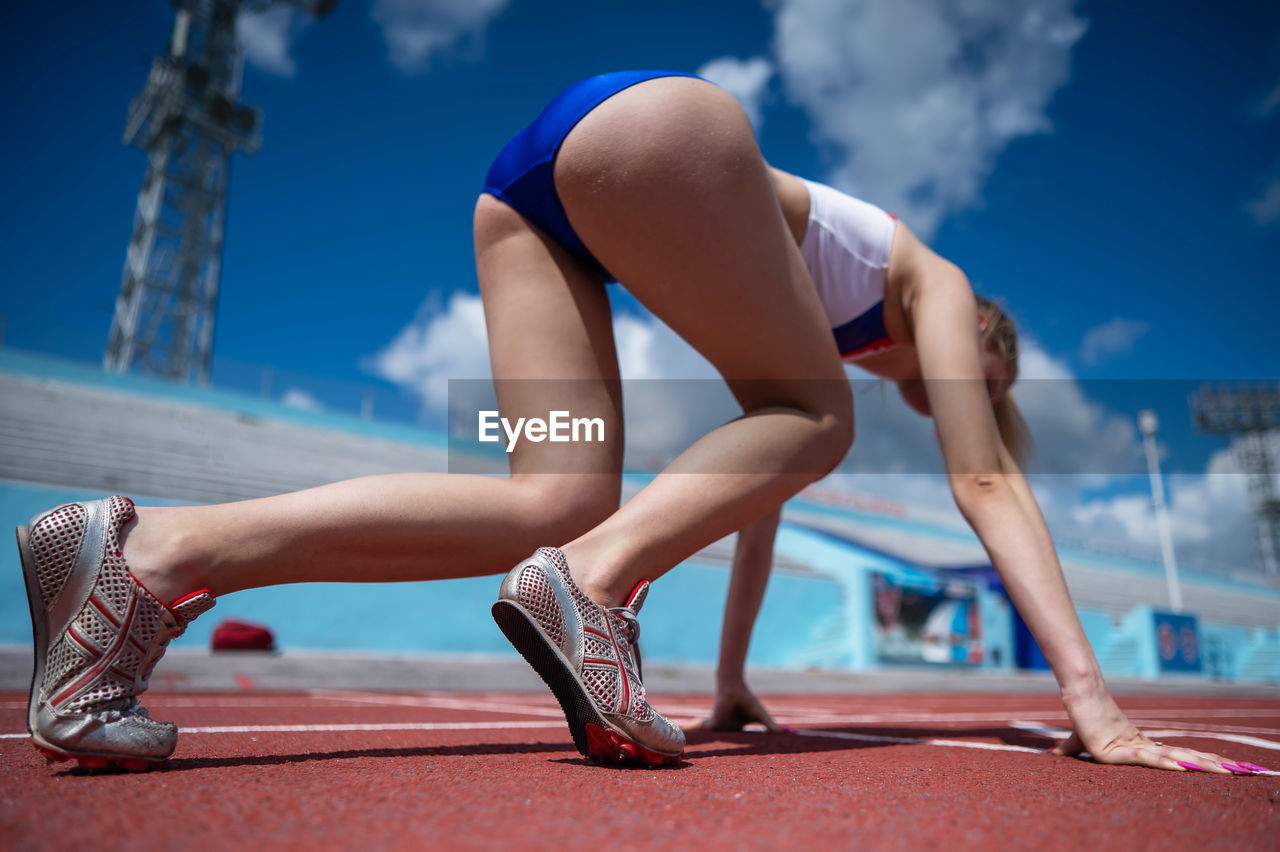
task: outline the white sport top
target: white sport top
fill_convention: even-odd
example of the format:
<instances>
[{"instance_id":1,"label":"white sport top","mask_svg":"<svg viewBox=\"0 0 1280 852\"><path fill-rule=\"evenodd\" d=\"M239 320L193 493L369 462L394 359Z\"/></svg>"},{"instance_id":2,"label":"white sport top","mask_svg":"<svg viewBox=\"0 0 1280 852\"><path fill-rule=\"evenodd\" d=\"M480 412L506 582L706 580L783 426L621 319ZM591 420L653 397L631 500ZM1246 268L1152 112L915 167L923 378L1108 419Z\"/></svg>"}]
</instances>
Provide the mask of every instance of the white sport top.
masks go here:
<instances>
[{"instance_id":1,"label":"white sport top","mask_svg":"<svg viewBox=\"0 0 1280 852\"><path fill-rule=\"evenodd\" d=\"M896 218L877 207L822 184L804 180L811 202L807 227L800 249L826 313L842 357L849 361L893 347L884 327L883 310L887 270L896 224Z\"/></svg>"}]
</instances>

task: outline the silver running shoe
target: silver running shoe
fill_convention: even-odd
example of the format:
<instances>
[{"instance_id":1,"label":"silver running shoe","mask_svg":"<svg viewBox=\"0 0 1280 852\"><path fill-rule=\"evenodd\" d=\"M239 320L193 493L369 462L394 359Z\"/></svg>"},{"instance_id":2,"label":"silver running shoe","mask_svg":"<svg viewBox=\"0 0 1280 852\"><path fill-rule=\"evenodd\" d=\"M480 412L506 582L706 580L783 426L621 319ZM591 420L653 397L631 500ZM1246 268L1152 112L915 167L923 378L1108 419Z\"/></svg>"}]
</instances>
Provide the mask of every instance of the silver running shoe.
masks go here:
<instances>
[{"instance_id":1,"label":"silver running shoe","mask_svg":"<svg viewBox=\"0 0 1280 852\"><path fill-rule=\"evenodd\" d=\"M32 619L35 648L35 662L29 702L28 726L37 749L52 762L76 759L81 767L144 770L159 765L175 750L178 728L172 723L152 720L136 699L147 688L149 676L172 638L181 634L190 622L215 604L207 589L185 597L170 607L156 599L131 576L120 550L119 531L134 515L133 503L119 496L97 501L64 504L37 515L16 531Z\"/></svg>"},{"instance_id":2,"label":"silver running shoe","mask_svg":"<svg viewBox=\"0 0 1280 852\"><path fill-rule=\"evenodd\" d=\"M685 737L679 727L650 708L637 667L635 649L640 630L636 617L650 586L644 581L635 588L625 607L608 609L591 601L573 582L564 555L557 549L543 547L514 568L502 582L499 599L492 608L494 619L512 644L547 683L563 709L578 752L597 760L616 763L638 762L653 765L676 761L684 751Z\"/></svg>"}]
</instances>

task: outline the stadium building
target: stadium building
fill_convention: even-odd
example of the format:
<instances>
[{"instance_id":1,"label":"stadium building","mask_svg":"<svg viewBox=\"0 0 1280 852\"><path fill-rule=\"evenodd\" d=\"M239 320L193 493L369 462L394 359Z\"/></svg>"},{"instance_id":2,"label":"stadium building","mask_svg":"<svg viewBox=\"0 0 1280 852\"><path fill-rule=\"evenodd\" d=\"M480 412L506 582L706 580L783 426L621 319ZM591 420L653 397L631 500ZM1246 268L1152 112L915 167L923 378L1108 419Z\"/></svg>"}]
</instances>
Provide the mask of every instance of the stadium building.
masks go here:
<instances>
[{"instance_id":1,"label":"stadium building","mask_svg":"<svg viewBox=\"0 0 1280 852\"><path fill-rule=\"evenodd\" d=\"M448 440L443 432L324 410L301 394L284 394L290 405L260 394L186 386L140 376L106 374L97 369L8 348L0 353L0 505L13 525L52 503L126 492L142 503L171 505L246 499L368 474L448 469ZM1014 611L974 534L907 505L815 487L788 503L777 541L774 571L748 661L759 668L866 672L907 667L1007 672L1045 669L1044 660ZM1149 680L1169 676L1245 683L1280 682L1280 589L1262 581L1183 571L1184 613L1171 612L1162 568L1154 562L1060 549L1066 578L1084 627L1108 676ZM206 648L215 625L227 616L269 624L285 653L335 650L376 653L515 656L488 616L497 577L409 584L313 584L252 590L228 596L181 639L178 648ZM645 608L645 656L655 662L714 664L733 541L727 539L707 548L663 578ZM14 655L29 654L30 627L15 549L0 551L0 643ZM624 491L634 494L649 477L629 473Z\"/></svg>"}]
</instances>

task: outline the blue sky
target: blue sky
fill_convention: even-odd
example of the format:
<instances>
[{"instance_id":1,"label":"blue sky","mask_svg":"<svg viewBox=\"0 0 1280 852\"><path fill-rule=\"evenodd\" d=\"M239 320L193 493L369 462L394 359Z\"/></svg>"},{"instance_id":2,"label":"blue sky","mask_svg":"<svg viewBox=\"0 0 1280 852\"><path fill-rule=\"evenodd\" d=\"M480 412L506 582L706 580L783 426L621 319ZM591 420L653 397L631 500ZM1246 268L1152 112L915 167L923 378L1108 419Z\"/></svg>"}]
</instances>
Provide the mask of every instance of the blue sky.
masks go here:
<instances>
[{"instance_id":1,"label":"blue sky","mask_svg":"<svg viewBox=\"0 0 1280 852\"><path fill-rule=\"evenodd\" d=\"M1137 378L1191 380L1280 376L1280 349L1275 342L1280 260L1280 5L1264 2L979 2L963 17L949 3L920 0L853 0L846 4L788 0L618 0L612 3L517 0L345 0L322 22L276 12L249 25L242 100L264 110L262 150L234 159L215 356L348 381L396 377L411 385L446 368L483 376L483 354L422 361L427 329L457 334L458 348L476 348L469 213L491 157L558 89L586 75L620 68L659 67L696 71L720 59L739 95L757 110L761 148L774 164L855 192L900 214L967 271L980 290L1006 301L1032 343L1035 374L1068 381ZM125 111L171 32L173 10L161 0L122 3L6 4L0 35L0 70L10 85L3 101L4 283L0 311L9 316L9 342L94 359L104 346L145 157L120 143ZM1161 385L1172 469L1200 473L1222 444L1193 436L1179 405L1183 384ZM1125 418L1144 405L1129 382L1083 384L1106 416ZM644 331L646 320L625 293L616 292L617 310Z\"/></svg>"}]
</instances>

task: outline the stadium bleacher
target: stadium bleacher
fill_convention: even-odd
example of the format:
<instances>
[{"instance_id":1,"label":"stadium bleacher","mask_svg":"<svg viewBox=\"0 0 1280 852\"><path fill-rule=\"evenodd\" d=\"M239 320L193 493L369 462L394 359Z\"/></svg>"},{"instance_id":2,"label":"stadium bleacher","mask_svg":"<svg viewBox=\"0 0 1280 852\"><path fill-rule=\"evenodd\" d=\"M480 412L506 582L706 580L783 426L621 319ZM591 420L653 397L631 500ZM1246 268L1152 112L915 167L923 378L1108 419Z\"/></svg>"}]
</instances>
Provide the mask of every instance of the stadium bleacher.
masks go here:
<instances>
[{"instance_id":1,"label":"stadium bleacher","mask_svg":"<svg viewBox=\"0 0 1280 852\"><path fill-rule=\"evenodd\" d=\"M19 495L26 486L50 486L68 492L116 492L173 502L199 503L238 500L286 492L365 474L448 470L448 442L439 434L340 414L302 410L248 396L186 388L139 377L105 377L99 371L0 353L0 488ZM852 552L876 553L920 569L946 569L989 564L974 534L898 508L893 511L819 505L802 497L787 505L783 525L822 532ZM1204 623L1206 647L1212 646L1233 680L1280 680L1280 589L1260 581L1253 584L1186 571L1181 580L1186 606ZM1124 626L1125 616L1141 606L1167 610L1167 590L1161 566L1132 559L1062 549L1060 555L1068 585L1106 672L1137 673L1141 645ZM805 651L780 647L794 632L794 613L763 614L759 633L774 640L774 660L850 660L850 646L858 641L849 614L832 604ZM795 593L789 606L823 607L831 597L846 598L866 577L812 564L780 550L774 569ZM706 596L723 593L723 581L707 579L706 570L721 574L733 555L731 538L706 548L689 561L698 567L681 582L697 584L700 613L714 603ZM709 620L700 647L685 660L714 660L717 625ZM629 475L623 495L635 493L649 478ZM647 607L650 621L663 618L663 608L675 602ZM691 643L687 631L669 653L681 653ZM682 611L678 617L685 625L693 615ZM485 583L478 597L492 594Z\"/></svg>"}]
</instances>

